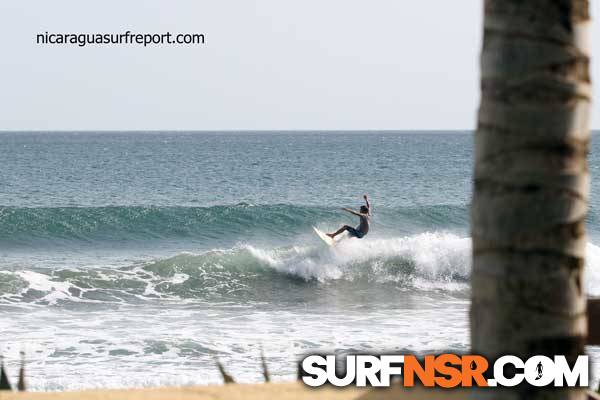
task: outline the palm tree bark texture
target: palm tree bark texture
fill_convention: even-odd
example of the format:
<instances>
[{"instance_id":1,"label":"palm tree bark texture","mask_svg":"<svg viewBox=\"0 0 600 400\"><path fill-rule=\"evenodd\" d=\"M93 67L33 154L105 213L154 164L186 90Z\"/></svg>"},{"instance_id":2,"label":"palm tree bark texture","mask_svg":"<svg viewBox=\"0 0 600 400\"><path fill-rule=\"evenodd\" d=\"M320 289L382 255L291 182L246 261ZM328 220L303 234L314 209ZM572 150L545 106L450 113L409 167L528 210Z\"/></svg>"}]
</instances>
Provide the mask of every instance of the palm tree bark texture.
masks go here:
<instances>
[{"instance_id":1,"label":"palm tree bark texture","mask_svg":"<svg viewBox=\"0 0 600 400\"><path fill-rule=\"evenodd\" d=\"M583 273L586 242L585 225L589 187L587 159L591 102L588 31L590 20L588 0L484 0L484 35L481 59L481 101L475 138L475 160L471 223L473 250L471 325L472 352L494 358L508 353L525 358L535 355L565 355L572 360L584 352L587 325ZM508 399L513 398L585 399L584 391L577 389L537 389L524 386L509 390L486 390L479 394L483 397Z\"/></svg>"}]
</instances>

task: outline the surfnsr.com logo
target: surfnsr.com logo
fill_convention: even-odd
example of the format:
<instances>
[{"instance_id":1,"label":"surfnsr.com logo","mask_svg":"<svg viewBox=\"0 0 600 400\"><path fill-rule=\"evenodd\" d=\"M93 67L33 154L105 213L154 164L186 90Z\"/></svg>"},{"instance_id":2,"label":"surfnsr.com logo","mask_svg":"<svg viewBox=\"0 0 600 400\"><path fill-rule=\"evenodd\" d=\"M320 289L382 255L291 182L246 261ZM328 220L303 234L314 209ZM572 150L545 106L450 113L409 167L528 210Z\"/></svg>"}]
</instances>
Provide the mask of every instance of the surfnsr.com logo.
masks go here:
<instances>
[{"instance_id":1,"label":"surfnsr.com logo","mask_svg":"<svg viewBox=\"0 0 600 400\"><path fill-rule=\"evenodd\" d=\"M349 355L336 360L336 355L309 355L301 361L302 380L307 386L317 387L328 383L340 387L353 385L359 387L389 387L392 380L398 380L406 387L411 387L417 384L427 387L454 388L459 387L511 387L524 384L540 387L549 386L587 387L589 383L589 363L588 356L579 356L571 368L564 356L534 356L524 361L518 357L509 355L498 358L494 363L491 370L487 359L479 355L466 355L443 354L426 356L421 360L413 355ZM345 365L345 373L336 373L336 365Z\"/></svg>"}]
</instances>

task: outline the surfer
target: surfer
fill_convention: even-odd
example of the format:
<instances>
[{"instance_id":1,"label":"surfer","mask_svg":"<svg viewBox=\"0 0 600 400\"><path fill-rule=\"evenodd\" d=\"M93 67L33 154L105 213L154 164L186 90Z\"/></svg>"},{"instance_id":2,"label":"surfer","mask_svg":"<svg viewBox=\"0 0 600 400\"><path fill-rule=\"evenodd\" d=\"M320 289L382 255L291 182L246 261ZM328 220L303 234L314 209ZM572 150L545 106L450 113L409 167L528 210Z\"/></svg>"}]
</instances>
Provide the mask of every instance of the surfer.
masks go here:
<instances>
[{"instance_id":1,"label":"surfer","mask_svg":"<svg viewBox=\"0 0 600 400\"><path fill-rule=\"evenodd\" d=\"M351 237L362 238L367 234L369 230L371 213L370 208L370 204L366 193L363 197L365 201L366 205L361 206L359 212L357 212L348 208L342 208L342 210L350 213L359 217L360 221L359 226L356 228L346 225L342 226L340 229L333 233L329 233L326 235L333 239L338 235L346 231L348 232Z\"/></svg>"}]
</instances>

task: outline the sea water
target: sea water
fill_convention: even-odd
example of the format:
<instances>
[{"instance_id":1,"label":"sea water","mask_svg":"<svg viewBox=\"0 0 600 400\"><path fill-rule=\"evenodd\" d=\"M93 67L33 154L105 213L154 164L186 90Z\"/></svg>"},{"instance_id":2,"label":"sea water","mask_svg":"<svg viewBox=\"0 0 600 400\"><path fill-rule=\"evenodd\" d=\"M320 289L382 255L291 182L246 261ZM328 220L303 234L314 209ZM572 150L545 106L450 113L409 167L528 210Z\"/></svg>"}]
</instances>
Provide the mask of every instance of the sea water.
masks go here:
<instances>
[{"instance_id":1,"label":"sea water","mask_svg":"<svg viewBox=\"0 0 600 400\"><path fill-rule=\"evenodd\" d=\"M28 384L33 391L217 383L222 381L214 362L216 356L238 382L261 382L260 352L262 347L274 380L294 380L298 358L307 353L345 351L373 352L386 351L414 352L465 351L470 347L468 327L470 256L468 217L473 159L473 138L470 132L389 132L99 133L1 133L0 140L0 347L11 379L18 373L19 351L26 351ZM600 295L600 203L598 146L594 140L591 154L592 196L588 221L587 293ZM343 224L358 224L356 218L340 210L341 206L358 209L366 192L370 196L373 212L371 232L366 238L344 240L332 249L322 244L310 227L333 231ZM595 361L598 357L597 348L588 348Z\"/></svg>"}]
</instances>

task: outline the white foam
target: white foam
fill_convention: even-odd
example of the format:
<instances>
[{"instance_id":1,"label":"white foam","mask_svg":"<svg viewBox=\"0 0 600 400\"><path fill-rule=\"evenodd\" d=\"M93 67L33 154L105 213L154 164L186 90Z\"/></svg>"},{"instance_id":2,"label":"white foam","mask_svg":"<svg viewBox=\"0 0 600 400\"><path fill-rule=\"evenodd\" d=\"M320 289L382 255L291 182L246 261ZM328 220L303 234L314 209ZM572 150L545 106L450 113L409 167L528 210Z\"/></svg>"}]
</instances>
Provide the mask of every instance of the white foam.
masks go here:
<instances>
[{"instance_id":1,"label":"white foam","mask_svg":"<svg viewBox=\"0 0 600 400\"><path fill-rule=\"evenodd\" d=\"M259 260L279 271L292 274L307 279L316 279L322 281L341 279L351 279L362 271L357 270L370 264L375 279L382 281L399 280L399 276L385 269L390 265L385 262L396 259L413 262L415 278L412 282L415 287L421 289L434 289L461 290L467 288L472 265L471 254L471 239L446 232L429 232L405 237L386 239L348 239L340 241L334 248L304 247L297 246L284 250L266 250L247 245L243 247ZM587 248L585 277L587 292L589 296L600 296L600 246L588 242Z\"/></svg>"},{"instance_id":2,"label":"white foam","mask_svg":"<svg viewBox=\"0 0 600 400\"><path fill-rule=\"evenodd\" d=\"M26 270L17 272L15 274L27 282L27 287L23 289L23 293L30 289L49 293L40 300L47 302L52 305L56 303L58 300L72 298L71 294L69 293L69 289L72 285L68 282L53 281L50 276L35 272L33 271Z\"/></svg>"},{"instance_id":3,"label":"white foam","mask_svg":"<svg viewBox=\"0 0 600 400\"><path fill-rule=\"evenodd\" d=\"M28 283L28 289L39 290L37 291L47 292L58 291L67 293L71 285L67 282L52 281L50 276L27 270L15 272L16 274L23 279Z\"/></svg>"},{"instance_id":4,"label":"white foam","mask_svg":"<svg viewBox=\"0 0 600 400\"><path fill-rule=\"evenodd\" d=\"M370 274L369 279L383 281L397 280L403 278L398 272L388 270L390 264L403 263L407 269L410 264L414 265L414 271L406 271L407 274L414 274L426 280L447 282L454 277L467 279L470 269L470 239L447 233L425 233L407 237L387 239L345 239L332 248L309 246L302 247L298 246L286 249L266 250L247 245L243 247L255 258L277 270L307 279L316 279L322 281L341 279L355 279Z\"/></svg>"},{"instance_id":5,"label":"white foam","mask_svg":"<svg viewBox=\"0 0 600 400\"><path fill-rule=\"evenodd\" d=\"M588 242L586 250L586 263L585 278L587 293L590 296L600 296L600 247Z\"/></svg>"},{"instance_id":6,"label":"white foam","mask_svg":"<svg viewBox=\"0 0 600 400\"><path fill-rule=\"evenodd\" d=\"M174 284L181 284L188 280L190 277L190 276L184 273L175 273L171 279L170 280L171 283Z\"/></svg>"},{"instance_id":7,"label":"white foam","mask_svg":"<svg viewBox=\"0 0 600 400\"><path fill-rule=\"evenodd\" d=\"M220 376L214 367L213 353L217 355L239 382L248 383L261 381L259 343L265 343L265 352L275 380L293 380L296 372L293 360L316 349L355 349L369 351L404 349L428 353L450 349L467 352L469 345L468 314L469 300L464 296L431 296L417 290L462 290L466 288L471 267L471 242L469 238L440 232L386 239L370 238L344 241L332 249L316 245L274 249L246 246L220 251L219 257L235 254L234 265L248 257L278 271L326 281L333 279L353 279L363 269L368 269L372 279L392 281L400 277L389 269L410 260L413 269L406 273L414 275L406 299L412 299L418 307L413 308L410 301L401 301L380 309L377 297L364 312L342 302L329 302L322 308L316 305L307 312L304 304L282 308L276 312L256 304L213 304L191 307L179 302L169 307L146 305L142 307L125 305L105 311L78 313L65 318L62 309L44 308L28 313L19 312L0 320L0 332L5 332L2 344L9 372L17 373L19 365L19 352L25 345L28 356L29 385L34 390L72 390L99 387L128 387L219 383ZM0 271L17 275L27 283L27 288L42 291L50 302L68 294L71 285L38 271ZM169 277L159 276L140 266L130 270L103 272L101 278L111 280L120 274L154 284L148 288L148 294L156 293L153 285L163 282L184 283L195 266L192 258L184 275L180 270ZM587 249L586 283L590 294L600 294L600 247L590 243ZM205 257L205 253L188 253L192 257ZM148 374L148 365L153 365L153 374ZM40 318L53 322L40 324ZM596 366L600 356L595 354ZM118 363L119 374L114 368Z\"/></svg>"}]
</instances>

